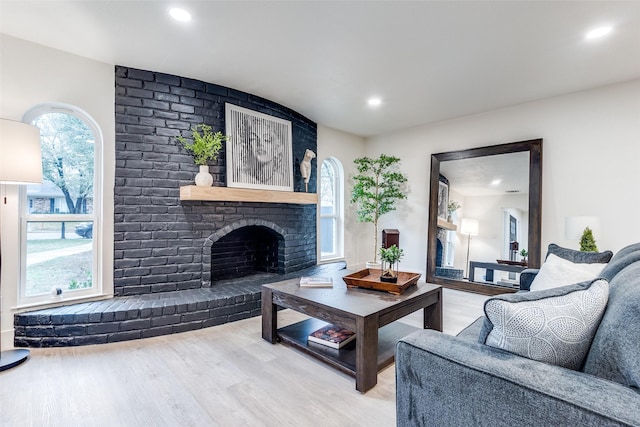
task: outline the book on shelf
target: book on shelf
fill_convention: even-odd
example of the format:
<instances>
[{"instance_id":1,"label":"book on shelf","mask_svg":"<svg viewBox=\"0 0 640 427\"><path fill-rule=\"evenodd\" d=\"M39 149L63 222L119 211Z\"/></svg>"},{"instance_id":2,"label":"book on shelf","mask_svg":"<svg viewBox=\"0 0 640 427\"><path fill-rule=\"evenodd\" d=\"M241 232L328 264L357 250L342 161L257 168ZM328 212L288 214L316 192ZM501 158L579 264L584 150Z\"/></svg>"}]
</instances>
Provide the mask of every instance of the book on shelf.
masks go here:
<instances>
[{"instance_id":1,"label":"book on shelf","mask_svg":"<svg viewBox=\"0 0 640 427\"><path fill-rule=\"evenodd\" d=\"M308 337L309 341L325 345L337 349L339 349L355 339L355 333L344 328L332 324L328 324L323 327L311 333Z\"/></svg>"},{"instance_id":2,"label":"book on shelf","mask_svg":"<svg viewBox=\"0 0 640 427\"><path fill-rule=\"evenodd\" d=\"M301 277L300 282L300 287L333 287L333 281L331 277L309 276Z\"/></svg>"}]
</instances>

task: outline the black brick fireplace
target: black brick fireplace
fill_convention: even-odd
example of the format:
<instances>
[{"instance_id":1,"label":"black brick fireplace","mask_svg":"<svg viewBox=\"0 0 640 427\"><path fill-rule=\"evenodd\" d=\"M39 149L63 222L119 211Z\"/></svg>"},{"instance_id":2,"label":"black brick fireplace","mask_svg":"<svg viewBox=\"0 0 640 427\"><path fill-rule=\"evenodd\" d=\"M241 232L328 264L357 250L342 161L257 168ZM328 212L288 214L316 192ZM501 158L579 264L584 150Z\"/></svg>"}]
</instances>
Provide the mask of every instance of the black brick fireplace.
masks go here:
<instances>
[{"instance_id":1,"label":"black brick fireplace","mask_svg":"<svg viewBox=\"0 0 640 427\"><path fill-rule=\"evenodd\" d=\"M116 156L114 214L114 299L15 314L15 346L42 347L96 344L151 337L208 327L260 315L261 284L296 278L300 275L326 274L345 267L344 263L316 265L316 204L191 201L180 200L180 186L192 185L198 169L191 158L174 139L179 134L189 138L191 126L204 123L224 132L225 103L231 103L292 122L294 191L304 192L304 185L298 166L307 148L317 152L317 127L315 123L287 108L265 99L229 88L181 77L116 66ZM225 148L210 166L215 186L225 186ZM316 172L309 181L309 192L316 193Z\"/></svg>"},{"instance_id":2,"label":"black brick fireplace","mask_svg":"<svg viewBox=\"0 0 640 427\"><path fill-rule=\"evenodd\" d=\"M252 271L288 273L316 264L316 206L266 203L234 202L196 202L179 200L179 186L192 185L197 168L192 159L175 140L176 135L190 136L190 127L203 122L224 133L224 117L225 103L231 103L292 122L294 181L294 191L304 191L304 184L297 166L302 159L306 149L317 151L317 125L290 109L256 96L217 85L180 77L117 66L116 71L116 147L114 287L116 295L133 295L214 286L217 280L246 275ZM225 149L210 167L215 186L225 186ZM256 236L261 241L275 234L277 238L265 247L248 242L247 236ZM316 173L309 182L309 192L316 192ZM245 253L247 259L240 260L241 251ZM251 227L246 231L238 231L243 227Z\"/></svg>"}]
</instances>

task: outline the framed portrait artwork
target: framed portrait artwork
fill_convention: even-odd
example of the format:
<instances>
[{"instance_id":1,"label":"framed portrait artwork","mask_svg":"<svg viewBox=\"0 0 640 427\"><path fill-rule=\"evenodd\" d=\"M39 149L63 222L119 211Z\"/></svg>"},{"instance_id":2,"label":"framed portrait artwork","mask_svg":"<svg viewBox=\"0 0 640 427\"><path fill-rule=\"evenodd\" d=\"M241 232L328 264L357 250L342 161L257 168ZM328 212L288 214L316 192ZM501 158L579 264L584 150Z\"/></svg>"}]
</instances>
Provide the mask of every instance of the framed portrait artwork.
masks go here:
<instances>
[{"instance_id":1,"label":"framed portrait artwork","mask_svg":"<svg viewBox=\"0 0 640 427\"><path fill-rule=\"evenodd\" d=\"M227 174L227 186L231 187L293 191L292 131L291 122L232 104L226 103L225 110L226 134L228 138L226 148Z\"/></svg>"},{"instance_id":2,"label":"framed portrait artwork","mask_svg":"<svg viewBox=\"0 0 640 427\"><path fill-rule=\"evenodd\" d=\"M448 213L447 207L448 209L449 191L449 185L439 180L438 203L438 217L446 220Z\"/></svg>"}]
</instances>

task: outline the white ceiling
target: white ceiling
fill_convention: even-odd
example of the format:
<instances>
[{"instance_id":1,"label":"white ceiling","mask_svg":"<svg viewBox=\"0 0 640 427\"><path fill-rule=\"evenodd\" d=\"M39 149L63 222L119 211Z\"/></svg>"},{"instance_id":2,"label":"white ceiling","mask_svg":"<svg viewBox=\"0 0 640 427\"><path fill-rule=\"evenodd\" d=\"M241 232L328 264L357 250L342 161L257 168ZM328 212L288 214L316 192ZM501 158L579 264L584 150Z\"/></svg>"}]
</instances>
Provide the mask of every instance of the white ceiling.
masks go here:
<instances>
[{"instance_id":1,"label":"white ceiling","mask_svg":"<svg viewBox=\"0 0 640 427\"><path fill-rule=\"evenodd\" d=\"M367 136L458 117L640 77L640 1L374 1L127 1L66 1L0 0L0 32L108 63L185 76L242 90L283 104L321 124L358 135ZM191 23L179 23L168 18L168 7L179 4L195 16ZM607 38L589 41L583 39L586 31L605 24L615 27ZM366 105L367 97L379 95L384 103L375 110Z\"/></svg>"},{"instance_id":2,"label":"white ceiling","mask_svg":"<svg viewBox=\"0 0 640 427\"><path fill-rule=\"evenodd\" d=\"M448 179L450 188L464 196L480 196L503 195L510 193L529 194L529 152L524 152L513 153L449 161L440 162L440 173Z\"/></svg>"}]
</instances>

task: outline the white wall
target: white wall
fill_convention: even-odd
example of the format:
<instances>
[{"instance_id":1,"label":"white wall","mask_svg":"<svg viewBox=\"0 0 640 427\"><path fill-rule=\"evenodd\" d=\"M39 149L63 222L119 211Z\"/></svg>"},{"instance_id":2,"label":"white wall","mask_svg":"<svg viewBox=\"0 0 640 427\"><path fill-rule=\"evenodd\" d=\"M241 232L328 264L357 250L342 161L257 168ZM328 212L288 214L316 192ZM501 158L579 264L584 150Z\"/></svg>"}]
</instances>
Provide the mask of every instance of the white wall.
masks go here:
<instances>
[{"instance_id":1,"label":"white wall","mask_svg":"<svg viewBox=\"0 0 640 427\"><path fill-rule=\"evenodd\" d=\"M364 138L356 136L320 125L318 125L318 151L317 155L318 173L320 172L320 166L327 157L333 157L341 163L343 168L345 177L343 202L345 218L344 231L344 253L348 268L358 268L364 265L370 252L369 247L364 245L370 242L369 246L373 246L373 241L366 238L367 234L372 234L372 224L358 223L354 206L349 203L352 185L351 177L357 172L353 160L365 154L365 142Z\"/></svg>"},{"instance_id":2,"label":"white wall","mask_svg":"<svg viewBox=\"0 0 640 427\"><path fill-rule=\"evenodd\" d=\"M543 138L543 177L542 232L543 256L548 244L554 242L567 247L578 248L578 243L564 240L564 217L576 215L595 215L601 219L601 235L595 237L600 250L609 249L616 251L628 244L640 241L640 222L635 220L635 213L640 210L640 192L637 187L640 180L640 79L629 82L547 99L431 125L418 127L367 139L367 156L377 156L380 152L402 158L402 168L408 175L411 191L404 208L383 218L383 228L399 228L401 245L405 251L402 269L425 272L430 156L435 153L537 138Z\"/></svg>"},{"instance_id":3,"label":"white wall","mask_svg":"<svg viewBox=\"0 0 640 427\"><path fill-rule=\"evenodd\" d=\"M0 34L0 117L20 121L27 110L37 104L48 102L57 102L75 105L95 119L103 133L104 153L103 232L102 269L103 292L113 294L113 194L115 151L114 66L80 57ZM5 184L7 204L0 204L2 247L2 274L1 280L2 302L2 317L0 325L3 349L11 348L13 340L13 316L15 312L19 274L19 247L18 186Z\"/></svg>"},{"instance_id":4,"label":"white wall","mask_svg":"<svg viewBox=\"0 0 640 427\"><path fill-rule=\"evenodd\" d=\"M470 244L470 261L494 262L498 259L510 259L504 254L505 239L509 237L505 234L504 211L509 208L519 221L528 221L522 215L528 208L528 194L506 194L493 196L462 197L458 199L462 206L458 213L458 218L470 218L479 220L479 234L472 237ZM457 240L456 245L455 268L466 270L467 236L456 233ZM519 237L520 248L527 248L527 227Z\"/></svg>"}]
</instances>

